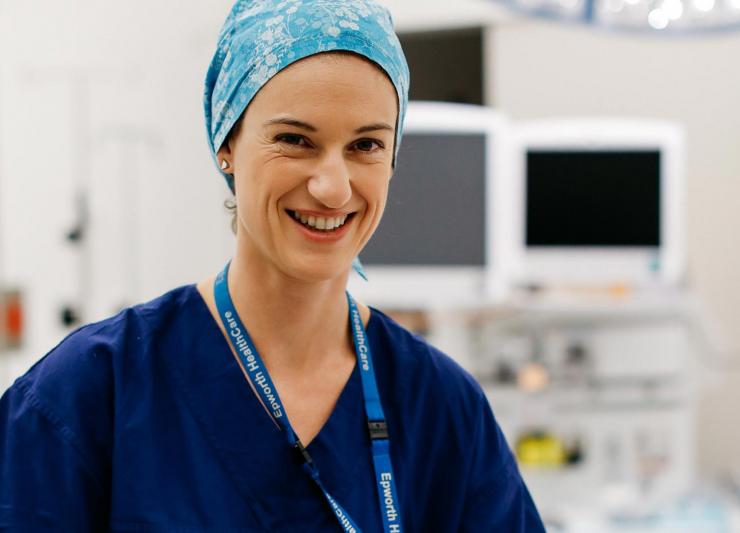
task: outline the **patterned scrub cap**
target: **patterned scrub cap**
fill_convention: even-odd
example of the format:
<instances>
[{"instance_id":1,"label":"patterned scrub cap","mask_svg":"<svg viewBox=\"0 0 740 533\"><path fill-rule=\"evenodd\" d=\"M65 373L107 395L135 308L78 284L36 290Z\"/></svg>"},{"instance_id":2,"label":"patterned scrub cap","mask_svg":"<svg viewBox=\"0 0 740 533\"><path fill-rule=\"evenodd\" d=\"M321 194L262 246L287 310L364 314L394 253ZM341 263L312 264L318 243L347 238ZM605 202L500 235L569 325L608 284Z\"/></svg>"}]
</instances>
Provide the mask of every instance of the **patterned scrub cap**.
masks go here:
<instances>
[{"instance_id":1,"label":"patterned scrub cap","mask_svg":"<svg viewBox=\"0 0 740 533\"><path fill-rule=\"evenodd\" d=\"M387 73L397 92L399 106L395 138L394 166L401 140L408 99L410 76L408 66L399 41L394 31L391 16L387 9L370 0L237 0L220 31L217 48L206 75L204 97L204 107L208 142L213 159L232 192L234 192L233 176L224 172L218 167L217 152L233 127L257 92L277 73L296 61L318 53L336 51L354 52L372 61ZM359 259L355 258L351 267L367 281Z\"/></svg>"},{"instance_id":2,"label":"patterned scrub cap","mask_svg":"<svg viewBox=\"0 0 740 533\"><path fill-rule=\"evenodd\" d=\"M395 86L399 104L393 165L399 148L408 99L409 71L400 43L394 31L391 16L386 8L370 0L238 0L232 8L219 34L217 48L206 75L204 97L204 107L208 140L212 156L218 168L217 152L233 127L257 92L277 73L296 61L318 53L336 51L354 52L372 61L385 71ZM233 176L219 169L230 189L234 191Z\"/></svg>"}]
</instances>

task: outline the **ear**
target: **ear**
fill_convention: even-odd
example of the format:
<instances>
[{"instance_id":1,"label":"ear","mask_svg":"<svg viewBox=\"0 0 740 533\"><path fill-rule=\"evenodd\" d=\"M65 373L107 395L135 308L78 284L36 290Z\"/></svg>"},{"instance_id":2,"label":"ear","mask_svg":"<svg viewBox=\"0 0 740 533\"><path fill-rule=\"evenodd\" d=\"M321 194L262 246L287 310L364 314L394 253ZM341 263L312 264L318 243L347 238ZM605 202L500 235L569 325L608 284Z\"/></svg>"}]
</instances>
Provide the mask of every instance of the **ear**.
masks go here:
<instances>
[{"instance_id":1,"label":"ear","mask_svg":"<svg viewBox=\"0 0 740 533\"><path fill-rule=\"evenodd\" d=\"M217 157L219 166L222 170L224 172L231 174L233 174L233 161L231 149L228 142L224 142L220 149L217 152Z\"/></svg>"},{"instance_id":2,"label":"ear","mask_svg":"<svg viewBox=\"0 0 740 533\"><path fill-rule=\"evenodd\" d=\"M217 152L218 159L221 161L225 159L231 163L232 159L231 158L232 152L231 154L231 149L228 142L224 142Z\"/></svg>"}]
</instances>

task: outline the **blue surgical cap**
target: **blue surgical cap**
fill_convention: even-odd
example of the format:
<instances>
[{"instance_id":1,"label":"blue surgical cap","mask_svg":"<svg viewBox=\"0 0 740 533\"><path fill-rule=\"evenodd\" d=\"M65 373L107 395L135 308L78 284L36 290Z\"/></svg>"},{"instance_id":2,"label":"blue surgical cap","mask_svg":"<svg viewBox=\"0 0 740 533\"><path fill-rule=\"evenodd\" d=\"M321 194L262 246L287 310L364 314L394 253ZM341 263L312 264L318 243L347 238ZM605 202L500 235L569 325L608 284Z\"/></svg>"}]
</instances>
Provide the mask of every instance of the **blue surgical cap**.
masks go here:
<instances>
[{"instance_id":1,"label":"blue surgical cap","mask_svg":"<svg viewBox=\"0 0 740 533\"><path fill-rule=\"evenodd\" d=\"M396 129L394 161L400 145L409 89L409 70L397 36L394 32L391 17L387 9L370 0L237 0L220 31L217 48L206 75L204 105L207 133L212 156L218 167L217 153L232 128L256 94L275 74L300 59L323 52L344 51L356 53L372 61L385 71L395 87L399 105ZM230 188L234 192L233 176L219 169Z\"/></svg>"}]
</instances>

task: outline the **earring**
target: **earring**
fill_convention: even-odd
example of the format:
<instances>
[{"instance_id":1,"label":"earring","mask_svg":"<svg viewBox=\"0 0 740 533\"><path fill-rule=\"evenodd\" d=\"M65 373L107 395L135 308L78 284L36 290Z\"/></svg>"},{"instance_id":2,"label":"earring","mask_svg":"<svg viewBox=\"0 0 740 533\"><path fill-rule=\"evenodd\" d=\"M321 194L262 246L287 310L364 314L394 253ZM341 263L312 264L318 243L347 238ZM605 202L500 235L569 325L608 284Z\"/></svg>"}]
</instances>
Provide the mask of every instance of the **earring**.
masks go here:
<instances>
[{"instance_id":1,"label":"earring","mask_svg":"<svg viewBox=\"0 0 740 533\"><path fill-rule=\"evenodd\" d=\"M226 171L229 167L230 166L228 162L229 161L224 160L222 160L220 167L223 171Z\"/></svg>"}]
</instances>

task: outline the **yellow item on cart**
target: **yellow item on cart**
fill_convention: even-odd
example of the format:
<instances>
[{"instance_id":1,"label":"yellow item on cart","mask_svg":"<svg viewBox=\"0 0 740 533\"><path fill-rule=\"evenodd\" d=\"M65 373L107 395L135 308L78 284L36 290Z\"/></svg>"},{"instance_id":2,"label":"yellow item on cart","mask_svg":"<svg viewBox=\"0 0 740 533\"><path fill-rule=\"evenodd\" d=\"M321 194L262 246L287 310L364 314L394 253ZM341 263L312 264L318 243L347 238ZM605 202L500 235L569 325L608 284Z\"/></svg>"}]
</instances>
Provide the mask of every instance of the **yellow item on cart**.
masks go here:
<instances>
[{"instance_id":1,"label":"yellow item on cart","mask_svg":"<svg viewBox=\"0 0 740 533\"><path fill-rule=\"evenodd\" d=\"M561 467L566 463L567 455L563 442L556 437L542 432L524 434L518 440L516 446L516 456L521 465L529 467Z\"/></svg>"}]
</instances>

